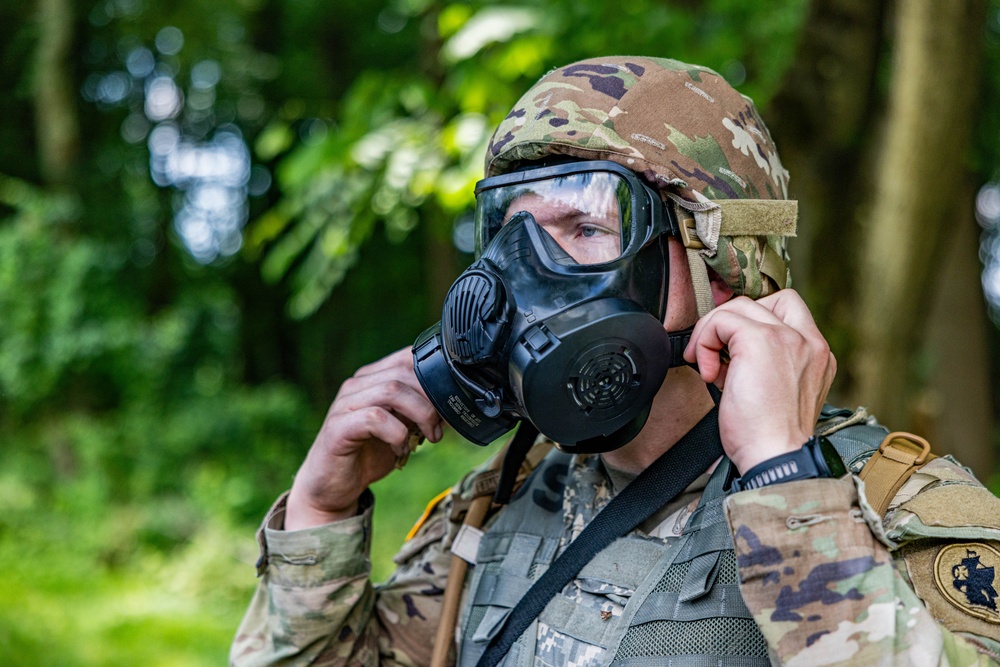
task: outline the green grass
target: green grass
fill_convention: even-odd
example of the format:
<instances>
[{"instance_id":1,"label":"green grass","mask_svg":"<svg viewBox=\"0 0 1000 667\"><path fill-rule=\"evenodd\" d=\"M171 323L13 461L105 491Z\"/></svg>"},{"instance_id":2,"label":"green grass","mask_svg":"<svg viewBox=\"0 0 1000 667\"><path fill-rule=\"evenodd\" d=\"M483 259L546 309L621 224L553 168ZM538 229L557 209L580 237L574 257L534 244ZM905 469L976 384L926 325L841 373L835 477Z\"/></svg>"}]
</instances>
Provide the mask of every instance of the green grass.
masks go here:
<instances>
[{"instance_id":1,"label":"green grass","mask_svg":"<svg viewBox=\"0 0 1000 667\"><path fill-rule=\"evenodd\" d=\"M202 498L190 498L139 507L109 507L98 513L90 506L61 505L50 509L22 502L17 509L0 497L0 513L7 515L0 527L0 665L81 667L98 666L195 667L226 664L229 644L256 584L252 563L256 560L255 525L233 522L233 512L216 498L209 504ZM481 448L455 440L421 446L405 467L375 485L376 502L372 560L375 580L384 579L393 569L391 558L428 502L496 449ZM164 521L158 514L186 512L194 523L187 539L169 548L148 539L149 522ZM209 493L195 489L195 497Z\"/></svg>"},{"instance_id":2,"label":"green grass","mask_svg":"<svg viewBox=\"0 0 1000 667\"><path fill-rule=\"evenodd\" d=\"M228 645L240 610L238 599L244 598L251 588L232 571L240 565L229 556L224 539L235 536L228 528L205 526L190 545L176 551L176 559L154 552L138 553L123 564L111 568L89 553L75 553L73 542L50 541L43 550L28 554L10 535L0 545L0 600L0 664L9 665L122 666L139 664L159 666L224 664Z\"/></svg>"}]
</instances>

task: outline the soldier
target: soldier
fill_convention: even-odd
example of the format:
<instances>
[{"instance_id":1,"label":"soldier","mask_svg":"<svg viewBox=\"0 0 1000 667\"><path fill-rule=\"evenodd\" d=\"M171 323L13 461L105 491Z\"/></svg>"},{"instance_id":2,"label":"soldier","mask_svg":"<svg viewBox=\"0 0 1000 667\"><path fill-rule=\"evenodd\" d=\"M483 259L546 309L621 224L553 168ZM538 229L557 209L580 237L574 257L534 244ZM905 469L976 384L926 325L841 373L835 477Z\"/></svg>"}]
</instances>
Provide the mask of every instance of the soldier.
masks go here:
<instances>
[{"instance_id":1,"label":"soldier","mask_svg":"<svg viewBox=\"0 0 1000 667\"><path fill-rule=\"evenodd\" d=\"M535 665L999 664L1000 618L995 604L1000 547L1000 501L948 457L934 458L919 437L888 433L865 413L823 406L837 363L803 302L787 285L785 239L794 233L794 203L787 201L787 174L755 106L709 69L658 58L610 57L584 61L551 71L523 96L492 137L476 199L480 260L454 284L442 324L418 339L415 355L405 349L361 369L342 386L289 492L278 500L261 527L260 585L233 644L233 664L430 664L449 570L464 599L456 629L437 658L462 665ZM516 472L523 483L506 508L493 507L482 531L466 524L498 485L495 469L474 471L434 505L396 557L398 569L384 585L369 583L370 486L409 453L414 435L440 440L443 415L468 438L484 441L522 421L503 468L497 497L506 501ZM558 445L522 451L535 426ZM552 582L555 588L530 607L529 594ZM705 384L723 388L720 400Z\"/></svg>"}]
</instances>

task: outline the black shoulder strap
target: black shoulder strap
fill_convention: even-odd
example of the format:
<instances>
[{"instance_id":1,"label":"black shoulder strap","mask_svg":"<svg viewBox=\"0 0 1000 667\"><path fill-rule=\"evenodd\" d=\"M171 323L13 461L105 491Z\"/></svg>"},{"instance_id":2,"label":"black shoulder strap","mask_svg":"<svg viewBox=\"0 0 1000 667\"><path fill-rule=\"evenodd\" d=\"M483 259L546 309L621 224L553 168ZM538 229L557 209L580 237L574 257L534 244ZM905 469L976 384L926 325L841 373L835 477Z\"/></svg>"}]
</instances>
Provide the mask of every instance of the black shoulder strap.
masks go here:
<instances>
[{"instance_id":1,"label":"black shoulder strap","mask_svg":"<svg viewBox=\"0 0 1000 667\"><path fill-rule=\"evenodd\" d=\"M718 409L716 406L688 433L640 474L616 496L603 509L521 598L508 617L502 630L493 638L478 662L476 667L495 667L504 657L517 639L541 612L552 598L564 588L594 556L616 539L630 532L665 504L678 495L723 454L718 428Z\"/></svg>"},{"instance_id":2,"label":"black shoulder strap","mask_svg":"<svg viewBox=\"0 0 1000 667\"><path fill-rule=\"evenodd\" d=\"M529 420L523 420L520 425L515 435L512 439L503 458L499 480L493 499L494 503L505 505L509 503L513 492L518 473L529 452L533 446L539 434L538 430Z\"/></svg>"}]
</instances>

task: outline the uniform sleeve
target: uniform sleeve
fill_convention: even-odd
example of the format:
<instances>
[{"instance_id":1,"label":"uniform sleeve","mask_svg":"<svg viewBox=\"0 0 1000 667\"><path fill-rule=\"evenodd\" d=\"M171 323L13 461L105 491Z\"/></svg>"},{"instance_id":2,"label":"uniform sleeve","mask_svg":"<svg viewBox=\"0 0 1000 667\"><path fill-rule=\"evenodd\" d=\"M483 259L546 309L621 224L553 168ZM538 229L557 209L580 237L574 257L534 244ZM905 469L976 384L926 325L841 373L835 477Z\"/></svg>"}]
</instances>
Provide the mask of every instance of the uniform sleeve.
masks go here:
<instances>
[{"instance_id":1,"label":"uniform sleeve","mask_svg":"<svg viewBox=\"0 0 1000 667\"><path fill-rule=\"evenodd\" d=\"M743 596L768 642L774 663L788 665L906 664L959 666L998 664L995 641L1000 634L1000 615L993 635L988 621L983 635L952 632L939 622L910 586L906 562L892 553L881 520L859 502L858 486L853 476L837 480L823 479L797 481L734 494L727 499L726 510L735 545Z\"/></svg>"},{"instance_id":2,"label":"uniform sleeve","mask_svg":"<svg viewBox=\"0 0 1000 667\"><path fill-rule=\"evenodd\" d=\"M298 531L283 531L284 496L275 504L262 526L260 537L266 562L258 570L263 571L256 591L231 647L230 663L238 667L320 665L423 665L428 664L451 554L441 540L449 533L448 500L435 508L416 536L405 545L396 559L399 568L384 585L374 587L370 581L370 545L373 498L368 493L358 517Z\"/></svg>"}]
</instances>

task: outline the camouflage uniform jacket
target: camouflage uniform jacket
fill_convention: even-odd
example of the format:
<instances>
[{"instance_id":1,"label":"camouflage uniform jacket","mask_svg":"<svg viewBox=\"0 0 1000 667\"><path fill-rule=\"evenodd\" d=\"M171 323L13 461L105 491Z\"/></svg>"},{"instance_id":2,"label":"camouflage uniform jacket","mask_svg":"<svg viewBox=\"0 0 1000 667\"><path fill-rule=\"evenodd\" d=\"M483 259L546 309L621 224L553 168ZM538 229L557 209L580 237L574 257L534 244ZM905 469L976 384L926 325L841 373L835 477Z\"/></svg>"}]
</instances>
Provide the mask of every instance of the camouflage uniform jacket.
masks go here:
<instances>
[{"instance_id":1,"label":"camouflage uniform jacket","mask_svg":"<svg viewBox=\"0 0 1000 667\"><path fill-rule=\"evenodd\" d=\"M725 566L709 568L698 580L714 593L692 603L703 607L714 600L733 617L746 617L741 632L744 652L758 656L717 661L715 654L726 653L726 636L698 631L683 641L707 644L706 654L673 664L912 664L947 665L1000 664L1000 615L996 607L1000 550L1000 502L955 462L943 457L927 464L900 489L883 522L863 500L856 477L791 482L718 498L729 547L720 562L733 564L732 582L726 582ZM480 478L475 472L459 483L395 557L398 568L386 583L374 587L369 580L370 494L356 518L302 531L283 532L283 498L272 508L259 534L267 553L260 584L233 644L231 660L234 665L427 665L459 519ZM631 563L617 580L581 572L524 635L536 637L528 652L504 664L565 665L666 665L641 638L652 617L637 600L655 590L657 547L670 555L701 518L704 501L719 476L718 470L710 482L707 474L634 533L620 556ZM547 502L561 518L559 535L552 536L554 556L568 545L622 484L597 456L569 456L553 451L537 472L553 471L534 507L523 492L505 512L536 512ZM456 642L465 651L490 622L474 612L477 604L512 595L483 569L494 564L480 562L468 577ZM578 640L580 620L621 626L597 643ZM555 624L550 608L572 609ZM678 608L677 594L659 593ZM563 457L562 469L550 465L553 457ZM726 591L738 589L737 594L727 602ZM864 461L849 462L856 473ZM542 572L523 572L529 581ZM635 567L651 552L645 567Z\"/></svg>"}]
</instances>

